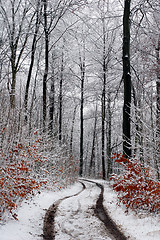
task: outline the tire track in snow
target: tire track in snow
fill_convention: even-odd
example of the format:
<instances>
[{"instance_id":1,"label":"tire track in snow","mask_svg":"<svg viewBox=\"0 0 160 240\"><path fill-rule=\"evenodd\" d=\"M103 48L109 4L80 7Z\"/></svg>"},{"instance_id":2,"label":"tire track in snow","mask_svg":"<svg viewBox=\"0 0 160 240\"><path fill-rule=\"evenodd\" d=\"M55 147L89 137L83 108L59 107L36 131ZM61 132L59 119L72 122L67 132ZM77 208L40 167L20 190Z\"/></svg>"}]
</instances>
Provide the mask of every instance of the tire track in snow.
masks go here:
<instances>
[{"instance_id":1,"label":"tire track in snow","mask_svg":"<svg viewBox=\"0 0 160 240\"><path fill-rule=\"evenodd\" d=\"M112 239L108 237L108 234L103 223L98 219L94 212L95 205L101 191L100 190L95 184L85 183L86 187L86 188L84 192L77 196L64 201L59 205L57 213L55 219L55 228L56 234L55 239L58 240L64 240L62 239L69 240L110 240Z\"/></svg>"},{"instance_id":2,"label":"tire track in snow","mask_svg":"<svg viewBox=\"0 0 160 240\"><path fill-rule=\"evenodd\" d=\"M64 200L78 195L86 188L85 184L79 181L82 185L83 186L82 190L77 193L73 195L67 196L61 199L60 199L50 206L46 213L44 218L43 231L43 240L54 240L55 238L54 224L55 216L57 209L60 203Z\"/></svg>"},{"instance_id":3,"label":"tire track in snow","mask_svg":"<svg viewBox=\"0 0 160 240\"><path fill-rule=\"evenodd\" d=\"M99 197L98 197L94 211L97 216L104 224L107 229L108 233L110 238L114 240L126 240L128 239L120 230L116 224L110 217L107 211L104 207L103 204L103 200L104 186L101 184L90 180L82 179L80 180L85 181L96 184L101 190Z\"/></svg>"},{"instance_id":4,"label":"tire track in snow","mask_svg":"<svg viewBox=\"0 0 160 240\"><path fill-rule=\"evenodd\" d=\"M116 224L110 217L106 209L104 208L103 203L103 198L104 188L102 184L89 180L85 179L81 179L80 183L81 183L83 187L82 190L77 193L73 195L68 196L58 200L52 205L50 207L47 211L44 220L43 235L43 239L46 240L54 240L55 238L55 231L54 227L55 223L55 217L57 209L58 208L60 203L64 200L78 195L86 189L86 187L84 183L82 182L81 181L85 181L96 185L101 190L96 202L96 205L93 207L95 215L101 220L106 228L108 237L109 237L113 240L126 240L128 239L120 230ZM70 236L73 237L66 229L65 233Z\"/></svg>"}]
</instances>

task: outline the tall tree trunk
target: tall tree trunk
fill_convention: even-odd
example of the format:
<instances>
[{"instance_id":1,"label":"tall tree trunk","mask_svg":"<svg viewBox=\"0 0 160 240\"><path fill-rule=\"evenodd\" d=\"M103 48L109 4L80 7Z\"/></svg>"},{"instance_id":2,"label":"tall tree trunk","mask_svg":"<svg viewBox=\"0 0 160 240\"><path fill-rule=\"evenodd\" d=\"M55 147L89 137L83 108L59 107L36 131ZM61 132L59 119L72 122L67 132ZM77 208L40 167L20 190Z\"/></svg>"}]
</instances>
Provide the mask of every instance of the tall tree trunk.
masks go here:
<instances>
[{"instance_id":1,"label":"tall tree trunk","mask_svg":"<svg viewBox=\"0 0 160 240\"><path fill-rule=\"evenodd\" d=\"M12 81L11 85L10 98L10 103L11 109L14 109L15 107L15 94L16 80L16 70L14 66L14 65L13 63L12 70Z\"/></svg>"},{"instance_id":2,"label":"tall tree trunk","mask_svg":"<svg viewBox=\"0 0 160 240\"><path fill-rule=\"evenodd\" d=\"M76 114L77 105L76 104L74 109L72 123L71 130L70 143L70 156L72 156L73 148L73 137L74 129L74 125Z\"/></svg>"},{"instance_id":3,"label":"tall tree trunk","mask_svg":"<svg viewBox=\"0 0 160 240\"><path fill-rule=\"evenodd\" d=\"M105 117L106 109L106 73L107 69L105 68L107 68L106 61L106 41L105 24L105 20L103 17L102 21L103 27L103 81L102 98L102 178L104 179L106 178L105 163L105 125L106 115Z\"/></svg>"},{"instance_id":4,"label":"tall tree trunk","mask_svg":"<svg viewBox=\"0 0 160 240\"><path fill-rule=\"evenodd\" d=\"M104 83L102 94L102 177L104 180L106 176L105 169L105 85Z\"/></svg>"},{"instance_id":5,"label":"tall tree trunk","mask_svg":"<svg viewBox=\"0 0 160 240\"><path fill-rule=\"evenodd\" d=\"M134 104L135 110L135 129L136 131L135 138L134 155L138 154L137 153L138 147L139 149L139 153L140 161L143 168L144 166L144 161L143 144L143 117L142 104L142 100L144 97L144 93L142 89L141 91L141 87L137 85L137 89L138 87L140 92L139 95L140 95L142 99L137 99L136 96L135 88L134 88L133 84L131 84L133 95Z\"/></svg>"},{"instance_id":6,"label":"tall tree trunk","mask_svg":"<svg viewBox=\"0 0 160 240\"><path fill-rule=\"evenodd\" d=\"M53 136L53 120L55 109L55 102L54 104L55 100L55 85L54 81L55 81L54 77L54 73L52 72L51 84L50 95L49 100L50 104L49 113L49 127L48 125L50 135Z\"/></svg>"},{"instance_id":7,"label":"tall tree trunk","mask_svg":"<svg viewBox=\"0 0 160 240\"><path fill-rule=\"evenodd\" d=\"M31 103L29 111L29 137L31 135L32 127L32 116L34 103L36 94L34 93L36 93L36 89L37 75L38 70L37 70L34 82L33 92L31 100Z\"/></svg>"},{"instance_id":8,"label":"tall tree trunk","mask_svg":"<svg viewBox=\"0 0 160 240\"><path fill-rule=\"evenodd\" d=\"M17 74L16 65L16 56L17 46L18 42L14 40L15 34L15 10L14 1L12 4L12 24L11 37L10 35L11 39L10 43L11 53L11 57L10 62L11 60L12 77L11 87L10 96L10 103L11 109L14 109L15 107L15 95L16 79L16 72ZM18 37L17 38L18 40Z\"/></svg>"},{"instance_id":9,"label":"tall tree trunk","mask_svg":"<svg viewBox=\"0 0 160 240\"><path fill-rule=\"evenodd\" d=\"M25 124L27 124L28 118L28 97L30 84L32 73L35 57L36 48L37 40L37 35L39 27L40 19L39 20L40 16L40 10L39 12L40 1L38 1L37 8L37 13L35 26L35 30L32 43L31 55L31 59L29 69L27 80L25 91L24 105L25 115Z\"/></svg>"},{"instance_id":10,"label":"tall tree trunk","mask_svg":"<svg viewBox=\"0 0 160 240\"><path fill-rule=\"evenodd\" d=\"M49 35L48 31L47 16L47 0L43 0L44 10L44 25L45 41L45 68L43 78L43 131L45 131L46 123L47 106L47 78L48 74L49 60Z\"/></svg>"},{"instance_id":11,"label":"tall tree trunk","mask_svg":"<svg viewBox=\"0 0 160 240\"><path fill-rule=\"evenodd\" d=\"M92 148L91 152L91 156L89 168L89 176L91 176L95 177L95 156L96 140L96 134L97 118L97 106L96 104L95 117L94 126L93 133Z\"/></svg>"},{"instance_id":12,"label":"tall tree trunk","mask_svg":"<svg viewBox=\"0 0 160 240\"><path fill-rule=\"evenodd\" d=\"M107 178L108 180L110 176L112 173L112 166L111 151L111 119L112 121L111 112L111 96L110 89L108 89L108 105L107 103L108 107L107 106L108 114L107 129Z\"/></svg>"},{"instance_id":13,"label":"tall tree trunk","mask_svg":"<svg viewBox=\"0 0 160 240\"><path fill-rule=\"evenodd\" d=\"M159 160L160 152L160 36L159 34L158 44L156 49L157 63L157 80L156 84L157 92L157 118L156 123L157 127L156 134L156 140L157 144L156 149L156 154L155 167L157 171L157 175L159 180L160 178L160 170L159 172L160 164L160 158Z\"/></svg>"},{"instance_id":14,"label":"tall tree trunk","mask_svg":"<svg viewBox=\"0 0 160 240\"><path fill-rule=\"evenodd\" d=\"M85 72L85 57L82 59L80 56L80 61L81 77L81 94L80 111L80 162L79 175L82 176L83 172L83 140L84 136L83 135L84 131L83 127L84 129L84 120L83 116L84 100L84 88Z\"/></svg>"},{"instance_id":15,"label":"tall tree trunk","mask_svg":"<svg viewBox=\"0 0 160 240\"><path fill-rule=\"evenodd\" d=\"M60 84L59 89L60 87L59 98L59 141L61 144L62 136L62 104L63 98L62 94L63 86L63 79L64 63L64 54L62 49L62 56L61 69L60 80Z\"/></svg>"},{"instance_id":16,"label":"tall tree trunk","mask_svg":"<svg viewBox=\"0 0 160 240\"><path fill-rule=\"evenodd\" d=\"M131 0L125 0L124 12L123 19L123 71L124 91L124 97L123 116L123 154L130 159L131 155L131 115L130 117L131 111L131 82L130 63L130 6Z\"/></svg>"},{"instance_id":17,"label":"tall tree trunk","mask_svg":"<svg viewBox=\"0 0 160 240\"><path fill-rule=\"evenodd\" d=\"M19 1L19 4L16 3L16 1L10 1L11 7L11 16L10 15L10 9L5 10L2 3L1 5L1 9L4 17L4 21L7 25L8 32L8 36L10 47L11 54L10 59L12 76L11 81L11 89L9 93L10 95L10 103L11 109L15 109L15 105L16 95L15 97L16 89L16 76L19 69L20 63L20 61L22 58L23 53L29 37L30 29L34 14L33 12L33 16L29 19L29 17L27 23L28 25L26 30L25 28L25 35L24 32L24 21L29 10L29 8L24 7L23 11L21 8L22 6L22 1ZM19 22L16 21L16 17L18 14L19 17ZM18 11L21 11L21 16L19 15ZM7 19L11 17L11 22ZM9 12L9 17L8 15ZM23 39L22 37L23 34Z\"/></svg>"}]
</instances>

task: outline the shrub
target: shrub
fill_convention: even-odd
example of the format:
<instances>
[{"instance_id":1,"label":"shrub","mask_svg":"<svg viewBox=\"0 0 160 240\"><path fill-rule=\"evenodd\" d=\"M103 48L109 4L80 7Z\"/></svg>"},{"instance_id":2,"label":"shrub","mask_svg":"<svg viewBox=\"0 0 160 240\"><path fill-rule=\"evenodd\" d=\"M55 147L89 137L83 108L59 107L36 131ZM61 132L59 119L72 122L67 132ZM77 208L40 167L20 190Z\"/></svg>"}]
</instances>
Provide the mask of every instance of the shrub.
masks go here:
<instances>
[{"instance_id":1,"label":"shrub","mask_svg":"<svg viewBox=\"0 0 160 240\"><path fill-rule=\"evenodd\" d=\"M18 202L19 202L26 198L30 195L34 195L34 190L41 189L42 185L46 186L46 181L41 180L35 172L35 169L40 167L45 160L38 152L37 140L35 140L35 143L31 145L32 144L25 145L19 144L13 149L9 149L9 152L5 154L1 152L1 157L3 160L3 165L0 169L1 174L0 175L0 217L1 219L3 214L8 210L13 216L17 216L12 212L17 206Z\"/></svg>"},{"instance_id":2,"label":"shrub","mask_svg":"<svg viewBox=\"0 0 160 240\"><path fill-rule=\"evenodd\" d=\"M78 162L73 159L73 158L65 156L62 157L62 152L58 157L57 153L53 158L53 152L49 153L52 155L46 157L47 152L39 153L43 151L43 144L41 139L40 139L35 132L35 136L31 143L21 144L23 143L18 143L14 148L9 145L5 153L0 150L0 161L2 162L2 166L0 168L0 220L5 212L9 212L17 221L16 209L22 201L24 199L32 198L35 192L40 192L42 187L49 190L66 188L65 187L69 184L73 183L78 177Z\"/></svg>"},{"instance_id":3,"label":"shrub","mask_svg":"<svg viewBox=\"0 0 160 240\"><path fill-rule=\"evenodd\" d=\"M140 210L144 210L146 211L159 213L160 211L160 183L156 180L154 172L150 167L146 166L147 167L142 167L140 163L135 159L127 159L123 157L123 156L119 154L115 154L114 159L115 157L115 162L116 162L123 166L124 169L123 174L117 175L118 174L113 174L111 178L113 181L112 187L118 194L119 203L123 203L127 209L128 210L129 208L136 211Z\"/></svg>"}]
</instances>

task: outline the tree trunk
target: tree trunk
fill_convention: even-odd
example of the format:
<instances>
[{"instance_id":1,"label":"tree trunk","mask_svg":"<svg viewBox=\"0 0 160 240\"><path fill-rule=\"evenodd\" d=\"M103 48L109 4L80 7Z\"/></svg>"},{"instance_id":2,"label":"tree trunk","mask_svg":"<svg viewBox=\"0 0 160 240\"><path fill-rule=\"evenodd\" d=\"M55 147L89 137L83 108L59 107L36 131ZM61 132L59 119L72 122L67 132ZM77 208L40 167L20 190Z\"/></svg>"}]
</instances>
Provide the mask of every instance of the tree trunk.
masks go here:
<instances>
[{"instance_id":1,"label":"tree trunk","mask_svg":"<svg viewBox=\"0 0 160 240\"><path fill-rule=\"evenodd\" d=\"M52 73L51 83L50 96L49 100L50 104L49 113L49 127L48 125L50 135L53 136L53 120L55 108L54 104L55 98L55 88L54 77L54 73Z\"/></svg>"},{"instance_id":2,"label":"tree trunk","mask_svg":"<svg viewBox=\"0 0 160 240\"><path fill-rule=\"evenodd\" d=\"M63 86L63 79L64 63L64 54L62 51L62 58L61 67L60 82L60 87L59 85L60 90L59 95L59 141L61 144L62 136L62 104L63 98L62 94Z\"/></svg>"},{"instance_id":3,"label":"tree trunk","mask_svg":"<svg viewBox=\"0 0 160 240\"><path fill-rule=\"evenodd\" d=\"M72 156L73 148L73 137L74 129L74 125L76 114L77 105L76 104L74 109L72 123L71 130L70 143L70 156Z\"/></svg>"},{"instance_id":4,"label":"tree trunk","mask_svg":"<svg viewBox=\"0 0 160 240\"><path fill-rule=\"evenodd\" d=\"M22 59L22 55L23 53L28 40L31 25L33 18L32 16L30 19L26 16L29 10L29 8L24 8L22 12L21 6L22 8L22 1L20 1L18 5L15 1L10 1L11 7L11 12L8 5L8 7L7 12L1 3L1 9L4 17L4 21L7 25L8 30L7 30L10 47L11 54L10 59L12 76L11 83L11 89L9 93L10 95L10 103L11 109L15 109L15 103L16 99L15 95L16 91L16 77L18 70L19 72L20 60ZM25 35L24 32L24 20L27 19L27 29L25 29ZM19 17L19 22L16 22L16 17L18 15ZM18 13L21 8L21 15L19 15L18 14ZM11 22L7 19L11 18ZM34 17L34 12L33 15Z\"/></svg>"},{"instance_id":5,"label":"tree trunk","mask_svg":"<svg viewBox=\"0 0 160 240\"><path fill-rule=\"evenodd\" d=\"M80 112L80 162L79 175L82 176L83 172L83 134L84 128L83 130L84 126L83 128L84 121L83 116L84 100L84 88L85 72L85 56L84 59L80 59L80 63L81 75L81 95Z\"/></svg>"},{"instance_id":6,"label":"tree trunk","mask_svg":"<svg viewBox=\"0 0 160 240\"><path fill-rule=\"evenodd\" d=\"M157 116L156 123L157 127L156 134L156 140L157 144L156 149L156 157L155 166L157 173L158 179L160 179L160 174L159 169L160 165L159 167L160 161L159 157L160 155L160 36L159 34L158 44L156 49L157 63L157 80L156 84L157 94Z\"/></svg>"},{"instance_id":7,"label":"tree trunk","mask_svg":"<svg viewBox=\"0 0 160 240\"><path fill-rule=\"evenodd\" d=\"M104 179L106 178L105 163L105 125L106 115L105 117L106 109L106 73L107 69L105 68L107 68L106 61L106 41L105 24L105 20L103 17L102 21L103 27L103 81L102 98L102 178Z\"/></svg>"},{"instance_id":8,"label":"tree trunk","mask_svg":"<svg viewBox=\"0 0 160 240\"><path fill-rule=\"evenodd\" d=\"M34 84L32 97L31 102L30 108L29 111L29 137L31 135L32 127L32 115L35 98L36 88L37 76L37 72L36 74Z\"/></svg>"},{"instance_id":9,"label":"tree trunk","mask_svg":"<svg viewBox=\"0 0 160 240\"><path fill-rule=\"evenodd\" d=\"M10 96L10 103L11 109L14 109L15 107L15 94L16 78L16 59L17 43L17 39L16 42L14 41L15 33L15 11L14 7L15 9L14 3L12 3L12 24L11 28L12 26L11 34L10 39L11 37L10 45L11 53L11 57L10 62L11 60L12 77L11 87ZM18 40L18 37L17 38Z\"/></svg>"},{"instance_id":10,"label":"tree trunk","mask_svg":"<svg viewBox=\"0 0 160 240\"><path fill-rule=\"evenodd\" d=\"M128 158L132 157L131 156L131 115L130 117L131 109L131 82L130 63L130 4L131 0L125 0L124 12L123 19L123 71L124 91L124 97L123 116L123 154Z\"/></svg>"},{"instance_id":11,"label":"tree trunk","mask_svg":"<svg viewBox=\"0 0 160 240\"><path fill-rule=\"evenodd\" d=\"M111 151L111 98L110 89L108 89L109 93L108 91L108 114L107 129L107 166L108 164L107 169L107 179L109 179L109 178L112 173L112 166Z\"/></svg>"},{"instance_id":12,"label":"tree trunk","mask_svg":"<svg viewBox=\"0 0 160 240\"><path fill-rule=\"evenodd\" d=\"M44 10L44 25L45 41L45 68L43 78L43 130L45 133L46 121L47 105L46 100L47 102L47 78L48 74L49 58L49 36L48 32L47 15L47 0L43 0Z\"/></svg>"},{"instance_id":13,"label":"tree trunk","mask_svg":"<svg viewBox=\"0 0 160 240\"><path fill-rule=\"evenodd\" d=\"M102 94L102 177L104 180L106 176L105 171L105 83L104 86Z\"/></svg>"},{"instance_id":14,"label":"tree trunk","mask_svg":"<svg viewBox=\"0 0 160 240\"><path fill-rule=\"evenodd\" d=\"M14 109L15 107L15 94L16 80L16 70L14 66L12 66L12 81L11 85L10 98L10 103L11 109Z\"/></svg>"},{"instance_id":15,"label":"tree trunk","mask_svg":"<svg viewBox=\"0 0 160 240\"><path fill-rule=\"evenodd\" d=\"M135 89L133 85L134 84L131 84L133 95L133 99L135 110L135 129L136 131L135 138L134 155L138 154L137 153L138 147L139 149L139 153L140 161L143 168L144 166L144 160L143 143L143 118L142 103L142 99L144 98L144 94L143 91L140 86L137 85L137 89L138 88L140 92L139 95L142 97L138 99L137 100L136 95Z\"/></svg>"},{"instance_id":16,"label":"tree trunk","mask_svg":"<svg viewBox=\"0 0 160 240\"><path fill-rule=\"evenodd\" d=\"M91 156L89 168L89 176L91 176L95 177L95 156L96 140L96 134L97 118L97 106L96 104L95 117L94 126L93 135L92 148L91 152Z\"/></svg>"},{"instance_id":17,"label":"tree trunk","mask_svg":"<svg viewBox=\"0 0 160 240\"><path fill-rule=\"evenodd\" d=\"M38 2L37 9L37 13L35 26L35 30L32 43L31 56L31 60L30 64L29 69L27 80L25 91L24 107L25 111L25 124L27 124L28 118L28 97L29 89L32 73L34 63L35 55L37 40L37 35L39 27L40 19L39 20L40 15L39 8L39 0Z\"/></svg>"}]
</instances>

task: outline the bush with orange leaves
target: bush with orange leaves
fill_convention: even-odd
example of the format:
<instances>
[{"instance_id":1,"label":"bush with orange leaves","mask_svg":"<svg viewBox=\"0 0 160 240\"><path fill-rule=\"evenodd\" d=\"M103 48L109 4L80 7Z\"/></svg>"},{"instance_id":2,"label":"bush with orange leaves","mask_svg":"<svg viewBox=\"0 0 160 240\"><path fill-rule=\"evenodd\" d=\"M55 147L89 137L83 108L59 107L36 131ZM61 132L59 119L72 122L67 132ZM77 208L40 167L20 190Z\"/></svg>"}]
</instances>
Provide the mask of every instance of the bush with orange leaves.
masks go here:
<instances>
[{"instance_id":1,"label":"bush with orange leaves","mask_svg":"<svg viewBox=\"0 0 160 240\"><path fill-rule=\"evenodd\" d=\"M69 156L63 156L63 151L60 152L61 148L54 152L50 152L47 156L47 152L42 151L44 148L42 140L38 135L36 131L34 134L35 135L30 142L25 144L19 143L14 147L9 144L7 149L5 152L0 149L0 162L2 163L0 169L0 219L6 215L3 213L10 213L17 220L16 209L22 201L24 199L32 198L32 195L44 188L49 190L65 188L68 184L71 184L77 180L78 176L78 162Z\"/></svg>"},{"instance_id":2,"label":"bush with orange leaves","mask_svg":"<svg viewBox=\"0 0 160 240\"><path fill-rule=\"evenodd\" d=\"M17 206L17 204L25 198L27 198L29 194L33 196L35 190L41 189L42 185L46 186L46 181L40 180L34 173L33 169L36 168L36 164L40 164L43 160L42 156L37 152L37 139L34 144L30 145L30 144L26 145L18 144L14 150L9 150L8 154L1 153L1 158L3 158L3 165L0 169L1 174L0 175L0 219L5 212L9 212L15 219L17 219L16 215L14 211Z\"/></svg>"},{"instance_id":3,"label":"bush with orange leaves","mask_svg":"<svg viewBox=\"0 0 160 240\"><path fill-rule=\"evenodd\" d=\"M154 170L149 167L142 167L140 163L135 159L128 159L124 158L121 154L115 154L114 159L115 157L115 162L116 162L123 166L124 169L123 174L118 175L114 174L112 175L111 180L113 180L113 182L112 186L115 191L119 193L118 194L119 203L123 203L127 209L131 209L135 211L145 210L145 211L149 212L160 213L160 182L157 181L155 177Z\"/></svg>"}]
</instances>

